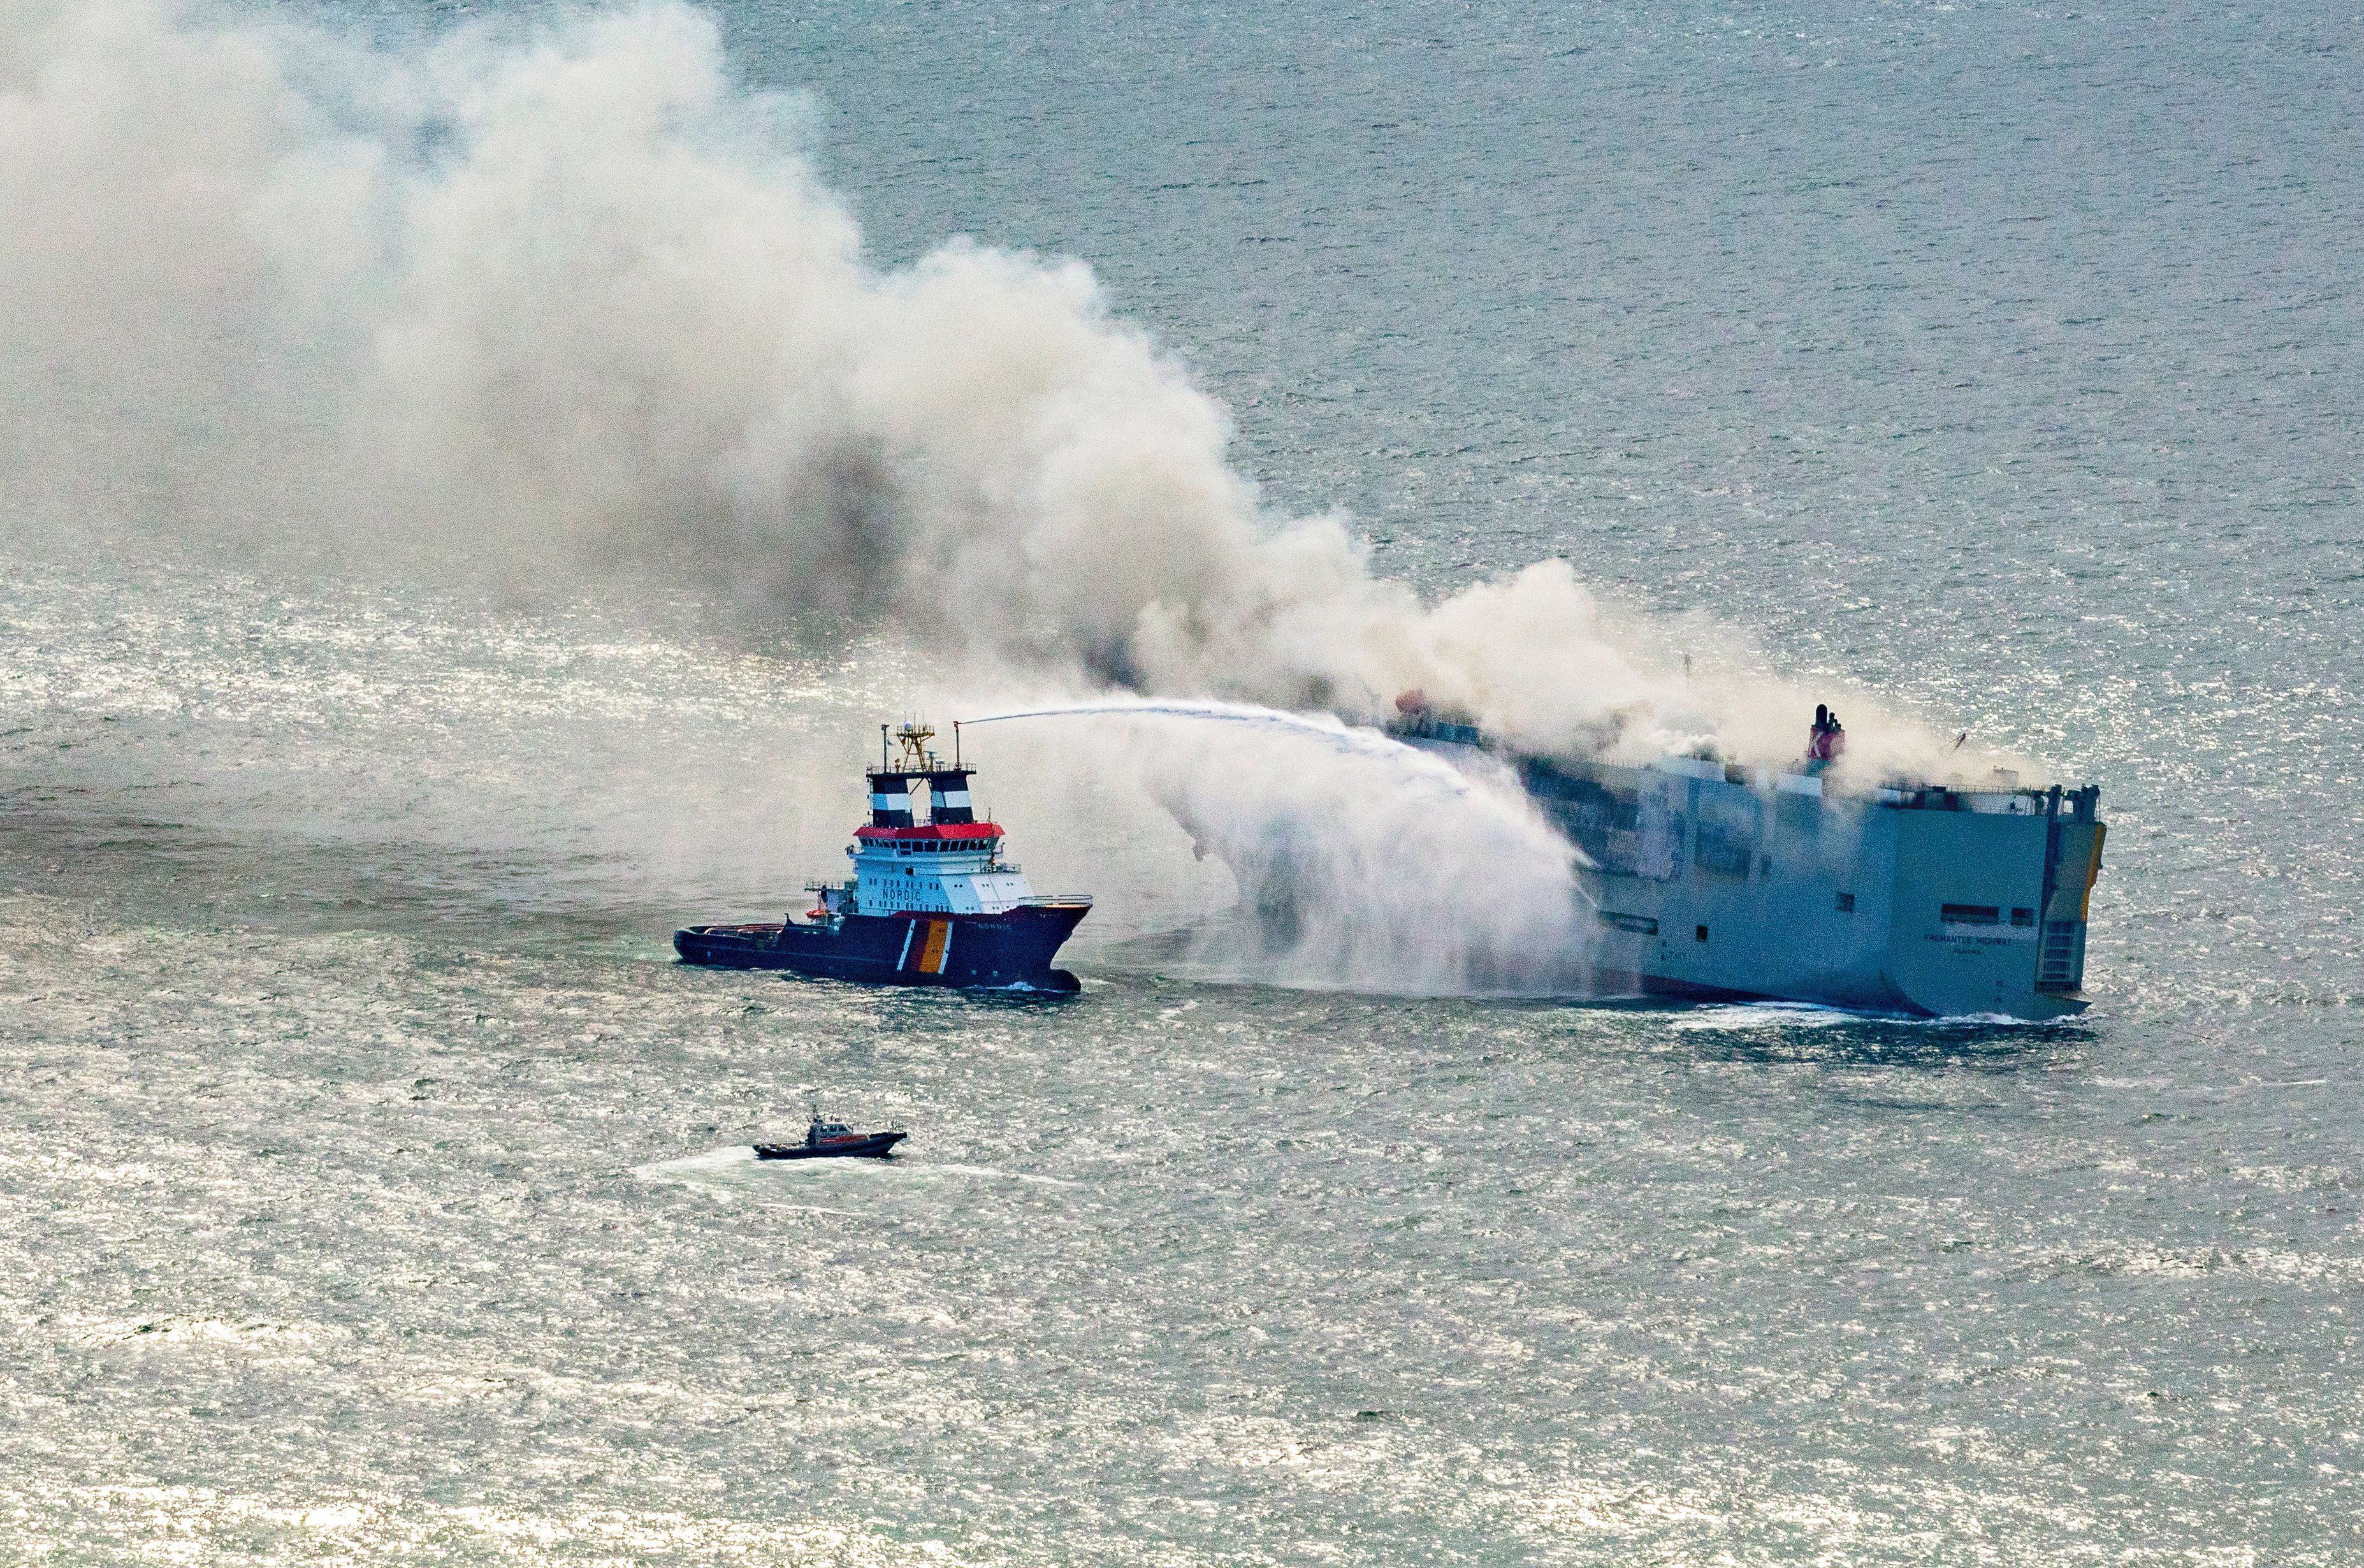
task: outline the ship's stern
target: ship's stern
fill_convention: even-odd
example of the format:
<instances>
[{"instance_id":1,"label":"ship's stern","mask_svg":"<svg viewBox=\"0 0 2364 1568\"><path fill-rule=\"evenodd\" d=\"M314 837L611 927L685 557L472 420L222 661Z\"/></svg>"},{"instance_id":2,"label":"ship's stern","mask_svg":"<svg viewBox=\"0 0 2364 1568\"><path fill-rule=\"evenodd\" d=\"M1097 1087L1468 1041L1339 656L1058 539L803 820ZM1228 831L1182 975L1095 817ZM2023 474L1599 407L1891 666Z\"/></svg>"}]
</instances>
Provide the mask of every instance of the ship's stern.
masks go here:
<instances>
[{"instance_id":1,"label":"ship's stern","mask_svg":"<svg viewBox=\"0 0 2364 1568\"><path fill-rule=\"evenodd\" d=\"M2105 826L2098 817L2098 788L1964 796L1899 812L1887 978L1916 1010L1938 1017L1994 1015L2040 1021L2074 1015L2089 1005L2082 989L2089 898L2100 868Z\"/></svg>"}]
</instances>

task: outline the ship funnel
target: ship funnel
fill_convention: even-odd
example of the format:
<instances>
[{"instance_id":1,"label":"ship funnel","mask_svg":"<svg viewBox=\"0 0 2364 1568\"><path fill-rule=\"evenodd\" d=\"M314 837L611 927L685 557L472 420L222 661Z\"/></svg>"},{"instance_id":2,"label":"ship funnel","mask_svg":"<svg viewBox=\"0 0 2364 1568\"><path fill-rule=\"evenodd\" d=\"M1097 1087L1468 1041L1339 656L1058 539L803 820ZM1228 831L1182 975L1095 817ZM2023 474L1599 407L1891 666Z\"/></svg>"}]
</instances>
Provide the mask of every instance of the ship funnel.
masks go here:
<instances>
[{"instance_id":1,"label":"ship funnel","mask_svg":"<svg viewBox=\"0 0 2364 1568\"><path fill-rule=\"evenodd\" d=\"M883 828L907 828L913 825L912 801L908 781L899 774L877 773L871 775L872 788L870 801L872 814L871 826Z\"/></svg>"},{"instance_id":2,"label":"ship funnel","mask_svg":"<svg viewBox=\"0 0 2364 1568\"><path fill-rule=\"evenodd\" d=\"M931 795L931 819L938 824L969 823L975 820L968 784L969 771L963 767L951 770L938 770L927 775Z\"/></svg>"}]
</instances>

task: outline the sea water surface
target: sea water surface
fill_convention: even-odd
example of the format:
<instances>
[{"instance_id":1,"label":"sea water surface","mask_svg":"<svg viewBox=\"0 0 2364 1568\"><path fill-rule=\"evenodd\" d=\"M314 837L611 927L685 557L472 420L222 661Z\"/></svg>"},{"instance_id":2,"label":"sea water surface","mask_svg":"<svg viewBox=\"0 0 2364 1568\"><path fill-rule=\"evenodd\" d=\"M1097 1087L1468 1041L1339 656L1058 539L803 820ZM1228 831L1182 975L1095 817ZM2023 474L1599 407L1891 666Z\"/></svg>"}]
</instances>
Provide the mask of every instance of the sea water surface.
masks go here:
<instances>
[{"instance_id":1,"label":"sea water surface","mask_svg":"<svg viewBox=\"0 0 2364 1568\"><path fill-rule=\"evenodd\" d=\"M1865 684L2101 784L2110 835L2080 1020L2043 1027L1868 1019L1809 1009L1388 998L1180 978L1129 955L1128 938L1222 901L1178 829L1093 803L1076 747L1009 734L985 781L1037 884L1097 891L1068 1001L875 992L680 969L666 937L686 917L768 910L832 860L860 803L842 744L903 685L886 659L759 659L580 617L502 615L390 587L268 584L206 565L11 564L0 609L0 1556L50 1562L2348 1563L2364 1557L2364 1117L2359 1117L2360 609L2358 32L2352 9L1859 5L1607 7L1533 18L1442 5L1062 7L990 3L725 7L724 36L750 85L813 93L821 163L890 262L952 234L1078 256L1236 412L1243 465L1288 506L1346 506L1385 567L1435 591L1556 551L1638 607L1749 628L1775 669ZM745 1146L797 1129L809 1097L914 1134L890 1165L759 1166ZM435 31L457 10L342 10L370 29Z\"/></svg>"}]
</instances>

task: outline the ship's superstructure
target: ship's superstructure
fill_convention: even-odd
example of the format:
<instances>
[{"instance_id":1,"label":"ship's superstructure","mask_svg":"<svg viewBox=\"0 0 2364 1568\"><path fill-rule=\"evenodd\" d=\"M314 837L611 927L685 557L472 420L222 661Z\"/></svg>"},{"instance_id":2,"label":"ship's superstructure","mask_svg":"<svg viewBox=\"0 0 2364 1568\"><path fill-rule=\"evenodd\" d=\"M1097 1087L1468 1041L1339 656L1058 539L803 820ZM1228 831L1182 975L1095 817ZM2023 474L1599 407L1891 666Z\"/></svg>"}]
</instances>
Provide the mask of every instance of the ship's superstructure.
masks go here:
<instances>
[{"instance_id":1,"label":"ship's superstructure","mask_svg":"<svg viewBox=\"0 0 2364 1568\"><path fill-rule=\"evenodd\" d=\"M1644 767L1520 755L1495 748L1476 729L1414 706L1392 731L1407 742L1448 757L1510 764L1538 807L1583 854L1578 875L1591 929L1590 956L1601 987L1712 998L1778 998L1932 1016L1992 1014L2039 1019L2081 1011L2088 906L2105 838L2096 787L2031 789L2001 773L1973 788L1898 781L1857 794L1842 791L1834 773L1809 763L1788 771L1674 756Z\"/></svg>"},{"instance_id":2,"label":"ship's superstructure","mask_svg":"<svg viewBox=\"0 0 2364 1568\"><path fill-rule=\"evenodd\" d=\"M948 765L927 746L934 731L907 723L889 738L882 726L881 764L868 773L871 815L847 851L853 874L842 883L807 884L818 900L804 922L688 928L675 934L676 950L686 962L740 968L777 968L831 978L889 984L1076 990L1073 975L1050 967L1052 957L1092 906L1089 895L1034 895L1019 865L1001 860L1002 828L976 816L969 784L975 773L955 756Z\"/></svg>"}]
</instances>

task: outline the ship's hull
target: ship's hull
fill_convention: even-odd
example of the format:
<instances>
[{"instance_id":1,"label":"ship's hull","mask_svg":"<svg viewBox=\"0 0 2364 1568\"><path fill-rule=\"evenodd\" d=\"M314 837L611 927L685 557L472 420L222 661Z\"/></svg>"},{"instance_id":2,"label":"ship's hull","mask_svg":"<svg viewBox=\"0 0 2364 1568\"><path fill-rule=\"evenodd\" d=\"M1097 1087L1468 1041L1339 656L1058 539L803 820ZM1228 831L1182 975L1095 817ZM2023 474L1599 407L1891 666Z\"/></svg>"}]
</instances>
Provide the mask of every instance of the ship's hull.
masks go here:
<instances>
[{"instance_id":1,"label":"ship's hull","mask_svg":"<svg viewBox=\"0 0 2364 1568\"><path fill-rule=\"evenodd\" d=\"M1938 1017L1989 1015L2040 1021L2080 1013L2085 893L2099 850L2099 824L1963 809L1902 809L1863 801L1762 795L1741 785L1680 778L1643 784L1664 792L1665 855L1659 866L1578 872L1590 904L1592 951L1601 984L1654 995L1720 999L1779 998L1866 1011ZM2074 946L2074 966L2056 962L2063 941Z\"/></svg>"},{"instance_id":2,"label":"ship's hull","mask_svg":"<svg viewBox=\"0 0 2364 1568\"><path fill-rule=\"evenodd\" d=\"M1702 1003L1796 1002L1853 1012L1931 1019L2005 1018L2037 1022L2075 1016L2090 1005L2085 996L2018 990L2006 979L1999 985L1992 973L1981 977L1988 983L1983 994L1973 985L1955 995L1943 991L1923 992L1925 1001L1881 977L1870 985L1859 984L1838 973L1802 975L1767 989L1722 985L1622 966L1605 955L1603 961L1589 971L1595 990L1601 994Z\"/></svg>"},{"instance_id":3,"label":"ship's hull","mask_svg":"<svg viewBox=\"0 0 2364 1568\"><path fill-rule=\"evenodd\" d=\"M849 915L831 925L761 924L693 927L675 932L676 951L689 964L746 970L778 970L813 977L865 984L1072 992L1080 988L1072 973L1050 966L1056 951L1088 911L1088 903L1031 904L995 914L916 912L891 916Z\"/></svg>"}]
</instances>

